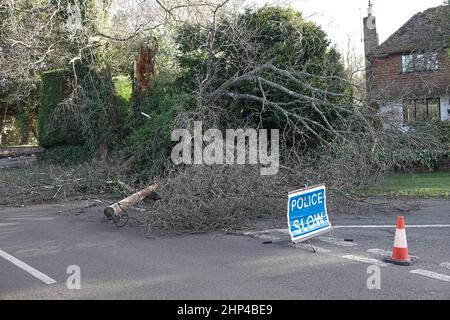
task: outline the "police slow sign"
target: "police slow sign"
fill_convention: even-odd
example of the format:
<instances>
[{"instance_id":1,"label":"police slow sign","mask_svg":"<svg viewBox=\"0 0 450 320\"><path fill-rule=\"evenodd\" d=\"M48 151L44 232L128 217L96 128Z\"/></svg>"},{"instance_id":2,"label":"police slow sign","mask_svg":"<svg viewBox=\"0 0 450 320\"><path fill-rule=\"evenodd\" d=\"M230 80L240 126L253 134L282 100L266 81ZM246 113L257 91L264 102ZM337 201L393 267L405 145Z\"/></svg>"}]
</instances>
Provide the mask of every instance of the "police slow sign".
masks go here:
<instances>
[{"instance_id":1,"label":"police slow sign","mask_svg":"<svg viewBox=\"0 0 450 320\"><path fill-rule=\"evenodd\" d=\"M323 234L331 230L332 227L328 217L326 202L326 189L325 185L322 185L308 188L290 193L288 197L288 217L289 231L293 242L302 242Z\"/></svg>"}]
</instances>

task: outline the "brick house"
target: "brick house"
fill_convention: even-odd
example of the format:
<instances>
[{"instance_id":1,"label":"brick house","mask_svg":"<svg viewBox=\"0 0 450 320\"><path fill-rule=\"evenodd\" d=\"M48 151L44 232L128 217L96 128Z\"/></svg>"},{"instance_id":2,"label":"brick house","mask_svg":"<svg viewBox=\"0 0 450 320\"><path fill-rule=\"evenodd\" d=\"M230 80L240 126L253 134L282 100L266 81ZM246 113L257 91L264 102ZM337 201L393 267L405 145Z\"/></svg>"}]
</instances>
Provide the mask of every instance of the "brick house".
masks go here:
<instances>
[{"instance_id":1,"label":"brick house","mask_svg":"<svg viewBox=\"0 0 450 320\"><path fill-rule=\"evenodd\" d=\"M390 113L395 122L406 125L414 121L439 119L443 121L450 121L450 7L446 5L428 9L426 11L417 13L383 43L380 46L376 29L376 20L372 13L372 8L370 4L368 16L364 18L364 41L366 61L366 77L368 93L371 107L378 109L382 113Z\"/></svg>"}]
</instances>

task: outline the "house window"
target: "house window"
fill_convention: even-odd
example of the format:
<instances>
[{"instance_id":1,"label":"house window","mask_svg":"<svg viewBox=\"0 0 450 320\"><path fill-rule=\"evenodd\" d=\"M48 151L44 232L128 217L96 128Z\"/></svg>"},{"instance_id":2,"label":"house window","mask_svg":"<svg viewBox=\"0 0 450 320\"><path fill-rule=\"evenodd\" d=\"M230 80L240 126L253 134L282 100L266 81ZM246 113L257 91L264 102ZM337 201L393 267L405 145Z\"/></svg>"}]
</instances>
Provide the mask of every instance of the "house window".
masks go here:
<instances>
[{"instance_id":1,"label":"house window","mask_svg":"<svg viewBox=\"0 0 450 320\"><path fill-rule=\"evenodd\" d=\"M404 118L406 123L411 123L417 121L436 120L440 119L440 98L431 98L429 99L411 100L404 102Z\"/></svg>"},{"instance_id":2,"label":"house window","mask_svg":"<svg viewBox=\"0 0 450 320\"><path fill-rule=\"evenodd\" d=\"M439 69L438 57L437 53L421 53L419 54L408 54L402 55L402 72L405 73L417 72L428 71L435 71Z\"/></svg>"}]
</instances>

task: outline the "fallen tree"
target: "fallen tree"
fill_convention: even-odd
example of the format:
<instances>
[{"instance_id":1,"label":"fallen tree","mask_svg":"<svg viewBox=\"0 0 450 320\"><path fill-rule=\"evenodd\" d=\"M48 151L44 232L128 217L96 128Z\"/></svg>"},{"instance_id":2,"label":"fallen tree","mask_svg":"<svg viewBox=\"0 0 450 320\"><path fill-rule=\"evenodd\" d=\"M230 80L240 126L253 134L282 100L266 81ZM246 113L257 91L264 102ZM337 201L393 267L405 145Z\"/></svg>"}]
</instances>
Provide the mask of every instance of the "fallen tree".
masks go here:
<instances>
[{"instance_id":1,"label":"fallen tree","mask_svg":"<svg viewBox=\"0 0 450 320\"><path fill-rule=\"evenodd\" d=\"M109 206L104 209L104 214L107 219L111 219L115 216L119 216L126 213L125 210L130 207L141 201L145 198L152 196L152 198L156 200L160 197L156 192L159 186L158 182L140 191L135 193L124 199Z\"/></svg>"}]
</instances>

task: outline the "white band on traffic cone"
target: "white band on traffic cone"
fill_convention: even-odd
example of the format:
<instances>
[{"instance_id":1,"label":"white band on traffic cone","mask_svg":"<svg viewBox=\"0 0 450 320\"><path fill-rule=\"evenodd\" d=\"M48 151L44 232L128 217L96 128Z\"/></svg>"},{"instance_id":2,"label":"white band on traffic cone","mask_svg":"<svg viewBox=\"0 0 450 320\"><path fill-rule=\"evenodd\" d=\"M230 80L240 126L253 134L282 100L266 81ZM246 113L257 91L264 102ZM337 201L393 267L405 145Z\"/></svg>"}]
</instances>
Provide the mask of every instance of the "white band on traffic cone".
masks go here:
<instances>
[{"instance_id":1,"label":"white band on traffic cone","mask_svg":"<svg viewBox=\"0 0 450 320\"><path fill-rule=\"evenodd\" d=\"M406 233L405 229L396 229L396 231L394 243L394 247L399 248L407 248L407 244Z\"/></svg>"}]
</instances>

